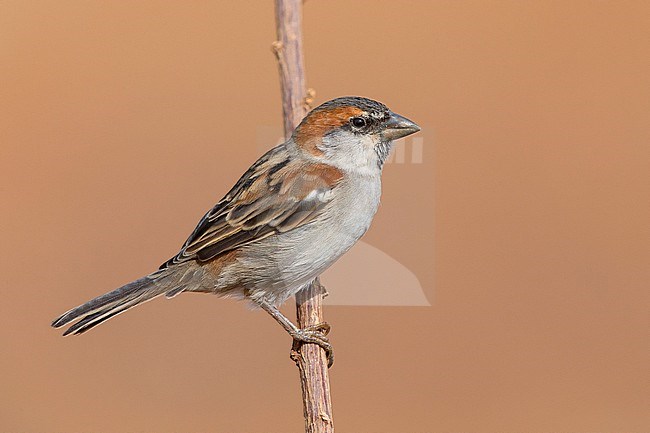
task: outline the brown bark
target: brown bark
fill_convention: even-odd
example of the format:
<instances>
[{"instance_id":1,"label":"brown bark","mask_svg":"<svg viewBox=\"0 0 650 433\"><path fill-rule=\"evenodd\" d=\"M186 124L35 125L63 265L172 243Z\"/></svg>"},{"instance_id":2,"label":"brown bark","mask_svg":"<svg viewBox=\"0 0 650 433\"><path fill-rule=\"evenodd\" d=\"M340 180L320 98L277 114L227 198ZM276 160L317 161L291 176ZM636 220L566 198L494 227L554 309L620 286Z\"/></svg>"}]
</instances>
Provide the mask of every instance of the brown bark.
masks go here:
<instances>
[{"instance_id":1,"label":"brown bark","mask_svg":"<svg viewBox=\"0 0 650 433\"><path fill-rule=\"evenodd\" d=\"M289 137L295 127L307 112L308 100L312 95L308 93L305 87L305 78L302 48L302 0L275 0L277 41L273 43L273 49L278 61L281 88L285 137ZM306 433L334 433L328 371L328 362L325 352L320 346L313 344L300 344L293 347L291 355L299 370L301 383ZM297 323L298 327L305 328L323 323L322 302L326 292L317 278L313 283L296 295Z\"/></svg>"}]
</instances>

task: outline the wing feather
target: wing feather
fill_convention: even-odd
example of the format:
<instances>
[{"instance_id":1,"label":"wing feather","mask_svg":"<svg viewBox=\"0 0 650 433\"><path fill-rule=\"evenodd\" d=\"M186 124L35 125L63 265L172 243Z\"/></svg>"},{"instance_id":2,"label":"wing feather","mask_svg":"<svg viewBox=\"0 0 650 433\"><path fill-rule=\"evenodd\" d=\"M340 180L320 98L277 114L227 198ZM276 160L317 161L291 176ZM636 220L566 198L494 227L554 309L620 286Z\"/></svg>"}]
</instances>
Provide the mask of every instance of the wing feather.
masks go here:
<instances>
[{"instance_id":1,"label":"wing feather","mask_svg":"<svg viewBox=\"0 0 650 433\"><path fill-rule=\"evenodd\" d=\"M268 152L249 169L221 201L204 216L183 246L179 254L163 264L161 268L188 260L209 261L224 253L279 233L295 229L310 222L319 215L326 203L331 200L332 190L342 177L342 173L334 167L320 163L308 163L291 159L285 147L281 145Z\"/></svg>"}]
</instances>

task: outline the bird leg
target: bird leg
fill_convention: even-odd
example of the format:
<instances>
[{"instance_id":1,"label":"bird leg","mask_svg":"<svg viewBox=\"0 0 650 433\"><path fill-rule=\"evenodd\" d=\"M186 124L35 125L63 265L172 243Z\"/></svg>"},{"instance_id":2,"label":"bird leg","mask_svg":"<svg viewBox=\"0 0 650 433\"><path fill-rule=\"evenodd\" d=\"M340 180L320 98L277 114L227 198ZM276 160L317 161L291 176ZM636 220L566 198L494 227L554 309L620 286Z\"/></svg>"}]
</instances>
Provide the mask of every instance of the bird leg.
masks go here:
<instances>
[{"instance_id":1,"label":"bird leg","mask_svg":"<svg viewBox=\"0 0 650 433\"><path fill-rule=\"evenodd\" d=\"M326 322L300 329L278 310L278 308L263 300L256 300L257 304L268 313L287 331L294 341L294 349L301 344L316 344L325 350L328 361L328 367L331 367L334 361L333 348L327 336L331 329L330 325Z\"/></svg>"}]
</instances>

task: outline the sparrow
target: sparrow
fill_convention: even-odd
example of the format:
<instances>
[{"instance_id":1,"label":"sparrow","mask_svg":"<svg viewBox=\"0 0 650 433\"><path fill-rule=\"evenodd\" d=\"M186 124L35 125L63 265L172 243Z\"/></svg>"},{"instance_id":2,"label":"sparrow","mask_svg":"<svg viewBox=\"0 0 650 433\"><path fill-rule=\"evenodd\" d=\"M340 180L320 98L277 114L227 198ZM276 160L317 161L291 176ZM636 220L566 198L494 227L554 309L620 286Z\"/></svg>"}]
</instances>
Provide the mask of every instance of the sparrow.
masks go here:
<instances>
[{"instance_id":1,"label":"sparrow","mask_svg":"<svg viewBox=\"0 0 650 433\"><path fill-rule=\"evenodd\" d=\"M249 168L226 195L203 217L177 254L152 273L67 311L51 323L56 328L72 324L62 335L80 334L133 307L163 295L168 299L189 291L248 300L253 307L265 310L291 335L295 342L317 344L325 349L331 362L332 348L326 336L328 324L308 329L300 329L278 310L279 306L318 276L356 243L369 228L380 202L382 169L395 140L421 130L415 123L391 111L382 103L362 97L341 97L324 103L307 114L287 141L268 151Z\"/></svg>"}]
</instances>

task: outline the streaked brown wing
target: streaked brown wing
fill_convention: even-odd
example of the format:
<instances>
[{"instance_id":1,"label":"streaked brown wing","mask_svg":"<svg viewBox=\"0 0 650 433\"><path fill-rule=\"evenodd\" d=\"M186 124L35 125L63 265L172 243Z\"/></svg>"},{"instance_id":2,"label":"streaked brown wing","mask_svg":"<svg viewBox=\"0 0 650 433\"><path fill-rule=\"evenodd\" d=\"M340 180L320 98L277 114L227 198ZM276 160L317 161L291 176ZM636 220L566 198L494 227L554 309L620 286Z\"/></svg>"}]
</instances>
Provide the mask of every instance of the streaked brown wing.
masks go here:
<instances>
[{"instance_id":1,"label":"streaked brown wing","mask_svg":"<svg viewBox=\"0 0 650 433\"><path fill-rule=\"evenodd\" d=\"M306 224L319 214L323 207L331 198L331 191L343 175L337 168L323 164L291 161L282 145L266 154L247 171L228 194L211 210L202 219L177 256L165 263L161 267L189 260L208 261L226 252L279 233L288 231Z\"/></svg>"}]
</instances>

